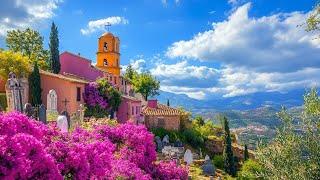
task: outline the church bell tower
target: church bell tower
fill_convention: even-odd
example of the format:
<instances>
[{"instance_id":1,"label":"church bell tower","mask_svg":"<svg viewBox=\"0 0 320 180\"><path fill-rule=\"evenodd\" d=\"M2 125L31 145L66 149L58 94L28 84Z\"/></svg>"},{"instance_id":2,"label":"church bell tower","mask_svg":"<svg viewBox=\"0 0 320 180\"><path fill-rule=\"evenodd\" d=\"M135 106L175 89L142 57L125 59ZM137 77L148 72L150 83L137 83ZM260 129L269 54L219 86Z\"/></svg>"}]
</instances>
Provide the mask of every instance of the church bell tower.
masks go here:
<instances>
[{"instance_id":1,"label":"church bell tower","mask_svg":"<svg viewBox=\"0 0 320 180\"><path fill-rule=\"evenodd\" d=\"M119 38L114 36L111 32L105 32L98 40L97 63L96 66L98 68L106 71L107 72L117 76L120 76L120 59L119 46L120 42Z\"/></svg>"}]
</instances>

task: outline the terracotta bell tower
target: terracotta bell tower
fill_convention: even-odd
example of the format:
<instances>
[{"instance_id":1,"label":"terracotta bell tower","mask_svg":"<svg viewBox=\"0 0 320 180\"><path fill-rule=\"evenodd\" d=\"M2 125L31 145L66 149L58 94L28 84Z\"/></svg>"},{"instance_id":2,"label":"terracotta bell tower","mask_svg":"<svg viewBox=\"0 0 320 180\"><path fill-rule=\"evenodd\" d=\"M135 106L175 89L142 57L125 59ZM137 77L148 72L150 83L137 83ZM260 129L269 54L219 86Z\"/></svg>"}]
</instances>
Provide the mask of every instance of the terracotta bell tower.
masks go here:
<instances>
[{"instance_id":1,"label":"terracotta bell tower","mask_svg":"<svg viewBox=\"0 0 320 180\"><path fill-rule=\"evenodd\" d=\"M107 72L117 76L120 76L120 59L119 46L120 42L119 38L114 36L111 32L105 32L98 40L97 63L96 66L98 68L106 71Z\"/></svg>"}]
</instances>

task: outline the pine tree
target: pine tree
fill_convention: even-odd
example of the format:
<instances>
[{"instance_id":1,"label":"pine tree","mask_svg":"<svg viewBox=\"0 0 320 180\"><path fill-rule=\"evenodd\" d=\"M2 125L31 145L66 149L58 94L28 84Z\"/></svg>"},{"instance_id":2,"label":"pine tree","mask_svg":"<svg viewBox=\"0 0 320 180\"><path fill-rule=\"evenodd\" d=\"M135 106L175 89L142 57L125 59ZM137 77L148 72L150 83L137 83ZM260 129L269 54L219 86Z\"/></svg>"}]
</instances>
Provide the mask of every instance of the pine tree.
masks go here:
<instances>
[{"instance_id":1,"label":"pine tree","mask_svg":"<svg viewBox=\"0 0 320 180\"><path fill-rule=\"evenodd\" d=\"M167 106L170 106L170 103L168 98L167 101Z\"/></svg>"},{"instance_id":2,"label":"pine tree","mask_svg":"<svg viewBox=\"0 0 320 180\"><path fill-rule=\"evenodd\" d=\"M237 175L236 174L236 170L235 165L234 158L232 150L232 143L229 126L229 123L226 117L224 117L224 127L225 131L224 144L224 163L225 171L229 174L233 176Z\"/></svg>"},{"instance_id":3,"label":"pine tree","mask_svg":"<svg viewBox=\"0 0 320 180\"><path fill-rule=\"evenodd\" d=\"M50 56L48 64L49 64L50 69L53 73L57 74L60 72L61 64L60 66L59 51L59 44L58 31L57 26L56 26L53 21L51 28L50 37L49 49L50 47Z\"/></svg>"},{"instance_id":4,"label":"pine tree","mask_svg":"<svg viewBox=\"0 0 320 180\"><path fill-rule=\"evenodd\" d=\"M245 147L244 152L244 161L247 161L249 158L249 154L247 144L245 144L244 149Z\"/></svg>"},{"instance_id":5,"label":"pine tree","mask_svg":"<svg viewBox=\"0 0 320 180\"><path fill-rule=\"evenodd\" d=\"M41 90L42 92L41 86L41 82L39 68L37 63L34 64L33 72L30 74L29 79L29 97L30 103L34 106L41 105L42 101L41 100Z\"/></svg>"}]
</instances>

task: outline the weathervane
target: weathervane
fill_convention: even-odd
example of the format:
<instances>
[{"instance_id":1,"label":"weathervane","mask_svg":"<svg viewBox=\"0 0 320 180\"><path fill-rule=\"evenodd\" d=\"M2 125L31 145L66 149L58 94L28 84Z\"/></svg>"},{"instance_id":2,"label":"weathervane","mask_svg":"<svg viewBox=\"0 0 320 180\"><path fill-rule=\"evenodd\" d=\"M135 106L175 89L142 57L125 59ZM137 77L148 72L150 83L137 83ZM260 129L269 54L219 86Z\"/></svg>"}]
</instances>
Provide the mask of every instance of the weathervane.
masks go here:
<instances>
[{"instance_id":1,"label":"weathervane","mask_svg":"<svg viewBox=\"0 0 320 180\"><path fill-rule=\"evenodd\" d=\"M107 22L105 26L105 27L107 30L108 33L109 31L109 27L110 29L111 23L109 22Z\"/></svg>"}]
</instances>

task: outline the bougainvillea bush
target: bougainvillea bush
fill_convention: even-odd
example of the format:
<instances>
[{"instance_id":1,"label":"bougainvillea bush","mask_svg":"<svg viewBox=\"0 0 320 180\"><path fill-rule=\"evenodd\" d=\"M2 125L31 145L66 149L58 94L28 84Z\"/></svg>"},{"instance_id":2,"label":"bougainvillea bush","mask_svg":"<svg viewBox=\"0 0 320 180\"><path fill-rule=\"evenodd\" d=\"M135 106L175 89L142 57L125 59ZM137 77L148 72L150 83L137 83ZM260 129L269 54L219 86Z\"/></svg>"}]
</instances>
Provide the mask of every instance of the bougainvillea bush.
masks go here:
<instances>
[{"instance_id":1,"label":"bougainvillea bush","mask_svg":"<svg viewBox=\"0 0 320 180\"><path fill-rule=\"evenodd\" d=\"M187 179L187 170L172 163L155 163L156 157L155 146L153 142L153 135L143 126L139 126L131 124L121 124L114 126L100 125L94 128L90 131L82 129L77 129L70 133L63 134L53 125L48 126L27 117L19 113L9 113L7 114L0 114L0 179Z\"/></svg>"},{"instance_id":2,"label":"bougainvillea bush","mask_svg":"<svg viewBox=\"0 0 320 180\"><path fill-rule=\"evenodd\" d=\"M105 79L103 77L102 79L98 79L96 82L92 82L86 85L85 90L83 96L86 106L85 116L90 117L88 116L93 116L98 118L102 118L105 117L110 114L112 116L113 112L117 110L120 105L121 101L121 95L119 91Z\"/></svg>"}]
</instances>

